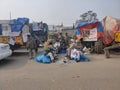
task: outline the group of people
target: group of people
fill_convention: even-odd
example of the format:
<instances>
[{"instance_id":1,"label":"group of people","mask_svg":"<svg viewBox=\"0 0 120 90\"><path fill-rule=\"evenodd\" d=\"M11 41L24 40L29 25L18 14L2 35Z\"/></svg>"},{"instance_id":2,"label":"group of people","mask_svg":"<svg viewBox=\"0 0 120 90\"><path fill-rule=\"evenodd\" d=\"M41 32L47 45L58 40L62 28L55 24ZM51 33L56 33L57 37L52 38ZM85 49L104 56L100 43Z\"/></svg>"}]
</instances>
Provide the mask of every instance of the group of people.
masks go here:
<instances>
[{"instance_id":1,"label":"group of people","mask_svg":"<svg viewBox=\"0 0 120 90\"><path fill-rule=\"evenodd\" d=\"M77 62L84 61L88 60L86 61L90 61L90 59L84 55L85 52L84 47L80 41L81 40L77 40L75 36L71 39L70 38L71 44L70 42L69 46L66 51L66 56L67 58L75 60Z\"/></svg>"},{"instance_id":2,"label":"group of people","mask_svg":"<svg viewBox=\"0 0 120 90\"><path fill-rule=\"evenodd\" d=\"M56 39L48 40L45 42L44 47L44 53L45 53L47 57L48 55L51 59L51 62L55 62L55 61L57 58L57 54L62 53L65 53L67 48L69 44L68 40L69 42L69 38L68 33L65 33L65 36L63 36L63 33L60 33L58 34ZM64 49L64 52L63 51Z\"/></svg>"},{"instance_id":3,"label":"group of people","mask_svg":"<svg viewBox=\"0 0 120 90\"><path fill-rule=\"evenodd\" d=\"M57 54L62 53L66 53L66 57L69 59L73 59L77 62L81 61L82 58L84 58L84 59L89 61L90 60L86 57L84 55L82 51L83 47L81 43L80 44L80 40L77 40L75 36L71 37L69 36L67 32L66 31L64 36L62 32L60 32L57 37L57 39L49 40L47 40L44 44L44 52L43 52L46 57L49 57L51 62L55 62L55 61L57 58ZM33 58L36 57L38 49L37 40L36 40L32 37L30 36L32 35L28 35L28 40L26 46L29 51L30 60L31 59Z\"/></svg>"}]
</instances>

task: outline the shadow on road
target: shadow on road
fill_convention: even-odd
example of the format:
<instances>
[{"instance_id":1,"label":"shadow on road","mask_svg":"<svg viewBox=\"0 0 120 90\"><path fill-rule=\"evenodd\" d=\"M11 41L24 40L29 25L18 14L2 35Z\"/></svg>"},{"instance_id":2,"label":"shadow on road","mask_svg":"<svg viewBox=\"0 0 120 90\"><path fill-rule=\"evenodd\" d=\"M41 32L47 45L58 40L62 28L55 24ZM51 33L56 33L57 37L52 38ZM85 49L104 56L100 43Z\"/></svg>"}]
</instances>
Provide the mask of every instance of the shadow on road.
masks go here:
<instances>
[{"instance_id":1,"label":"shadow on road","mask_svg":"<svg viewBox=\"0 0 120 90\"><path fill-rule=\"evenodd\" d=\"M13 52L12 56L9 57L0 61L0 69L17 69L22 67L26 65L28 60L28 56L27 52Z\"/></svg>"},{"instance_id":2,"label":"shadow on road","mask_svg":"<svg viewBox=\"0 0 120 90\"><path fill-rule=\"evenodd\" d=\"M24 56L22 57L27 56L28 56L28 52L13 52L12 57L15 57L13 56L17 57Z\"/></svg>"}]
</instances>

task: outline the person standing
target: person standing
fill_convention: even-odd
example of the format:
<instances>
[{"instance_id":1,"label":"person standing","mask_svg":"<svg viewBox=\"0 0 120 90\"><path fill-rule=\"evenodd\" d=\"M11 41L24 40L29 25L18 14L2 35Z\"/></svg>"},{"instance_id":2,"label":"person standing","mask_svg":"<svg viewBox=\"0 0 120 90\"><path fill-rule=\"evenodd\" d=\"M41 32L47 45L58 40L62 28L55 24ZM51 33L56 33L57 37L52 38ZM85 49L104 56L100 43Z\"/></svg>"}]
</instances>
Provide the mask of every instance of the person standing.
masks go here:
<instances>
[{"instance_id":1,"label":"person standing","mask_svg":"<svg viewBox=\"0 0 120 90\"><path fill-rule=\"evenodd\" d=\"M37 55L38 47L38 46L35 39L30 35L32 34L28 34L27 36L27 40L26 47L29 52L29 58L32 59Z\"/></svg>"},{"instance_id":2,"label":"person standing","mask_svg":"<svg viewBox=\"0 0 120 90\"><path fill-rule=\"evenodd\" d=\"M70 42L70 38L67 32L65 32L65 39L66 47L69 47Z\"/></svg>"}]
</instances>

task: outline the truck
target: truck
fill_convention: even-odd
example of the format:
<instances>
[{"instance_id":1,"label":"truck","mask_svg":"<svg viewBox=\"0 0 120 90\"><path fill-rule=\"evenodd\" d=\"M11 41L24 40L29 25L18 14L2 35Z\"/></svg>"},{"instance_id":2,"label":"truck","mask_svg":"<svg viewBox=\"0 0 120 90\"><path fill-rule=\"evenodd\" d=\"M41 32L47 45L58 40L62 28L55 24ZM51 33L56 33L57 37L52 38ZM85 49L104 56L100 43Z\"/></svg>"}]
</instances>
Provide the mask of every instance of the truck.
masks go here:
<instances>
[{"instance_id":1,"label":"truck","mask_svg":"<svg viewBox=\"0 0 120 90\"><path fill-rule=\"evenodd\" d=\"M110 50L117 49L117 51L120 51L120 19L114 18L110 16L106 16L102 21L103 27L104 27L103 32L104 36L103 37L103 43L105 47L104 48L104 53L106 58L110 58Z\"/></svg>"},{"instance_id":2,"label":"truck","mask_svg":"<svg viewBox=\"0 0 120 90\"><path fill-rule=\"evenodd\" d=\"M109 58L110 57L109 50L112 49L119 48L120 46L120 20L115 18L109 17L111 16L106 16L101 22L97 21L93 22L83 22L78 24L77 27L76 33L76 37L82 41L82 45L83 44L89 48L93 48L96 53L104 53L106 58Z\"/></svg>"},{"instance_id":3,"label":"truck","mask_svg":"<svg viewBox=\"0 0 120 90\"><path fill-rule=\"evenodd\" d=\"M76 28L76 32L75 33L78 40L80 40L84 47L85 46L88 48L94 48L94 52L98 53L102 53L102 49L103 45L101 42L102 42L103 34L103 30L102 23L100 21L96 21L90 22L86 21L88 22L82 22L77 24Z\"/></svg>"},{"instance_id":4,"label":"truck","mask_svg":"<svg viewBox=\"0 0 120 90\"><path fill-rule=\"evenodd\" d=\"M20 48L21 46L25 46L25 45L27 41L27 34L30 33L29 28L29 19L27 18L18 18L16 19L4 21L6 22L4 24L3 21L0 21L0 43L2 43L9 44L11 49L14 50Z\"/></svg>"},{"instance_id":5,"label":"truck","mask_svg":"<svg viewBox=\"0 0 120 90\"><path fill-rule=\"evenodd\" d=\"M48 37L48 27L47 23L43 23L42 21L40 22L34 22L30 24L30 32L34 38L38 40L39 42L43 42L47 41Z\"/></svg>"}]
</instances>

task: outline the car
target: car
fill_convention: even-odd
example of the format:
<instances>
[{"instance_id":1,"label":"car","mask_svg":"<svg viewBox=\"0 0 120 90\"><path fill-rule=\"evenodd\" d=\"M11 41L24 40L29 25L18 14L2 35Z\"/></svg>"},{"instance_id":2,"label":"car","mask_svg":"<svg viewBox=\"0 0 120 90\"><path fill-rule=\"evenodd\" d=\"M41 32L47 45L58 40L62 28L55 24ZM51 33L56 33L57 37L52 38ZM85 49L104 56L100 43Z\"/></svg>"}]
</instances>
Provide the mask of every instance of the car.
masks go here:
<instances>
[{"instance_id":1,"label":"car","mask_svg":"<svg viewBox=\"0 0 120 90\"><path fill-rule=\"evenodd\" d=\"M9 44L0 43L0 60L4 59L12 55L12 50L10 48Z\"/></svg>"}]
</instances>

